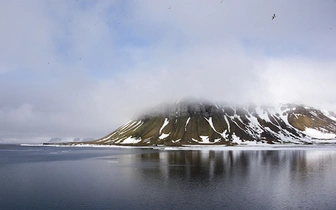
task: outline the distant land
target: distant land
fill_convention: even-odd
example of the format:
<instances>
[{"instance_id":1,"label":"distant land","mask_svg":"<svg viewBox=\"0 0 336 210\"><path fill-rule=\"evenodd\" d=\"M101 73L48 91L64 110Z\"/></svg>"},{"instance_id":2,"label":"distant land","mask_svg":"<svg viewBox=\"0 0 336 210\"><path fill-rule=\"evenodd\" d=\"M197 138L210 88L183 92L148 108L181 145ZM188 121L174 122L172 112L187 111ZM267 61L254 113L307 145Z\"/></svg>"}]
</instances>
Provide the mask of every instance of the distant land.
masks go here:
<instances>
[{"instance_id":1,"label":"distant land","mask_svg":"<svg viewBox=\"0 0 336 210\"><path fill-rule=\"evenodd\" d=\"M251 105L234 106L226 104L222 104L206 102L188 101L183 101L157 107L150 112L144 114L135 119L130 121L104 137L93 141L82 142L79 144L110 145L145 146L159 145L172 146L195 145L224 145L231 146L235 145L268 144L312 144L316 142L331 143L336 141L336 114L332 112L323 110L319 110L309 106L294 104L284 104L277 106L261 106Z\"/></svg>"},{"instance_id":2,"label":"distant land","mask_svg":"<svg viewBox=\"0 0 336 210\"><path fill-rule=\"evenodd\" d=\"M94 139L95 138L90 138L86 137L88 138L72 137L66 137L68 138L60 137L52 137L52 139L51 137L49 141L50 143L65 142L80 142L93 141Z\"/></svg>"},{"instance_id":3,"label":"distant land","mask_svg":"<svg viewBox=\"0 0 336 210\"><path fill-rule=\"evenodd\" d=\"M56 143L75 142L84 142L91 141L95 140L95 138L87 137L28 137L24 138L20 136L20 138L4 138L0 139L0 143L3 144L23 144L24 141L24 143L33 144L38 144L42 142L52 143Z\"/></svg>"}]
</instances>

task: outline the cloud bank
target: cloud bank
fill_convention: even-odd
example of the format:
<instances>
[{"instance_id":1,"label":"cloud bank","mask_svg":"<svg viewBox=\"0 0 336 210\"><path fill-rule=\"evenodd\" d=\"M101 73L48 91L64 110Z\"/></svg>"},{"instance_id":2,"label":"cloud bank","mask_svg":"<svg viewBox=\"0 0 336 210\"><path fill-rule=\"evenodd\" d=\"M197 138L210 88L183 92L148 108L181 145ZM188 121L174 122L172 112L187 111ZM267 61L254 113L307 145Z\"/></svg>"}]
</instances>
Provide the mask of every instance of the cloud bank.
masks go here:
<instances>
[{"instance_id":1,"label":"cloud bank","mask_svg":"<svg viewBox=\"0 0 336 210\"><path fill-rule=\"evenodd\" d=\"M311 0L305 1L265 1L248 2L240 0L208 1L175 0L161 1L150 0L138 1L34 1L4 1L0 3L0 26L2 30L0 41L0 138L30 141L55 136L101 137L112 131L144 110L162 102L178 100L184 97L193 97L216 101L236 103L302 103L324 109L336 111L335 90L336 63L335 59L336 35L336 2ZM273 13L278 17L271 20Z\"/></svg>"}]
</instances>

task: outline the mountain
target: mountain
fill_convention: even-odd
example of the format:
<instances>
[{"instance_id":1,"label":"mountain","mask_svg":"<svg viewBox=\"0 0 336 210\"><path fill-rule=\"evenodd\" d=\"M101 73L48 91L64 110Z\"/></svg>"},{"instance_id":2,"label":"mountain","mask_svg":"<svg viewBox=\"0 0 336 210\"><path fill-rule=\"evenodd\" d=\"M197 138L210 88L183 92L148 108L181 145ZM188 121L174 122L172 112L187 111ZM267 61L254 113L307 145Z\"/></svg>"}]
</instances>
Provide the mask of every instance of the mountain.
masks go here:
<instances>
[{"instance_id":1,"label":"mountain","mask_svg":"<svg viewBox=\"0 0 336 210\"><path fill-rule=\"evenodd\" d=\"M336 113L325 111L302 105L288 104L280 105L276 107L272 106L258 106L254 105L238 106L232 106L225 104L218 104L206 102L180 102L178 103L159 107L146 114L139 117L127 123L106 136L90 143L106 145L135 145L139 146L156 144L163 145L177 146L182 145L229 145L259 143L266 143L270 144L279 143L312 143L312 140L322 139L329 140L336 138Z\"/></svg>"},{"instance_id":2,"label":"mountain","mask_svg":"<svg viewBox=\"0 0 336 210\"><path fill-rule=\"evenodd\" d=\"M50 137L49 143L55 143L70 142L85 142L94 140L94 138L86 138L72 137L68 137L64 138L60 137L52 137L51 139Z\"/></svg>"}]
</instances>

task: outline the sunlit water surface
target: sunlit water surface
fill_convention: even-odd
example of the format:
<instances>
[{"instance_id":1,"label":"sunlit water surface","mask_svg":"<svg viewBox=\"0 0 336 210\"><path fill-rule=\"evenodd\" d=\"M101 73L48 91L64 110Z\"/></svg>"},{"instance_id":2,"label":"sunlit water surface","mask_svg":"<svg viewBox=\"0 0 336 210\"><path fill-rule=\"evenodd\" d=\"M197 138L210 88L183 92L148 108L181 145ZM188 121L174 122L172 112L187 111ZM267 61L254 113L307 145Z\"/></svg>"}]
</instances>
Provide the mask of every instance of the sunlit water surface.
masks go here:
<instances>
[{"instance_id":1,"label":"sunlit water surface","mask_svg":"<svg viewBox=\"0 0 336 210\"><path fill-rule=\"evenodd\" d=\"M169 151L150 149L109 148L40 147L25 147L13 145L0 145L0 209L161 209L312 209L336 209L336 149L294 150L236 150L232 151L210 150Z\"/></svg>"}]
</instances>

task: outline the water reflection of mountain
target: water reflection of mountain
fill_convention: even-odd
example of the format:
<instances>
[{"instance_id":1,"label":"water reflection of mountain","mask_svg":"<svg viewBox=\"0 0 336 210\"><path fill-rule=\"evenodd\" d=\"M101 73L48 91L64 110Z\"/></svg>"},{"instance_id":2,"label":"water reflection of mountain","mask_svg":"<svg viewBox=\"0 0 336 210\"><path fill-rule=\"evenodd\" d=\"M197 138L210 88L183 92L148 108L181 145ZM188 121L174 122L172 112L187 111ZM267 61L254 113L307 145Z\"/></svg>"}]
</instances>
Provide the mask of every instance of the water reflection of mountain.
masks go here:
<instances>
[{"instance_id":1,"label":"water reflection of mountain","mask_svg":"<svg viewBox=\"0 0 336 210\"><path fill-rule=\"evenodd\" d=\"M138 155L139 161L147 163L152 163L152 167L148 167L138 171L144 177L150 179L160 177L164 180L168 180L176 179L182 181L200 181L209 182L229 178L233 176L243 179L248 179L251 175L256 176L261 175L260 179L266 179L279 178L279 176L297 176L298 174L303 178L311 172L315 170L323 171L328 163L336 161L336 153L333 151L296 151L292 150L274 151L214 151L202 150L200 151L191 150L187 151L175 151L141 154ZM323 159L322 163L327 163L321 165L321 159Z\"/></svg>"}]
</instances>

